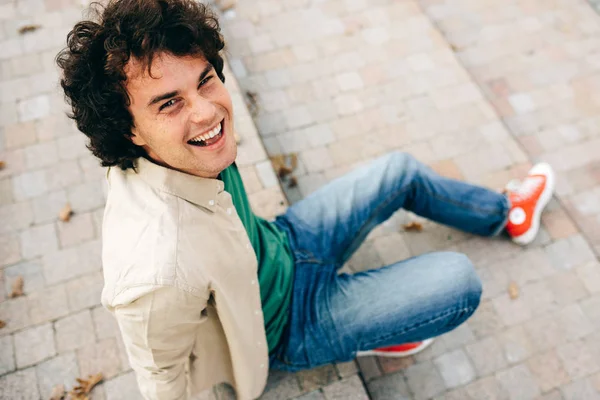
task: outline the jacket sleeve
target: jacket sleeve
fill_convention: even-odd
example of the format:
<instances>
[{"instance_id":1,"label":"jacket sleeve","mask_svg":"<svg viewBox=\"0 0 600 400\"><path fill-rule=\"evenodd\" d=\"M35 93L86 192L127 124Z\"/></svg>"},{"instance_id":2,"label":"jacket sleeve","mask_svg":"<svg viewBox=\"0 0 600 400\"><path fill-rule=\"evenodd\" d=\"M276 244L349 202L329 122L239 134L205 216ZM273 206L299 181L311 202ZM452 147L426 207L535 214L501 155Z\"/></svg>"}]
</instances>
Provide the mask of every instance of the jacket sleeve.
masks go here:
<instances>
[{"instance_id":1,"label":"jacket sleeve","mask_svg":"<svg viewBox=\"0 0 600 400\"><path fill-rule=\"evenodd\" d=\"M189 360L196 336L198 325L204 321L203 311L206 307L207 299L173 287L163 287L142 296L130 304L115 307L115 315L119 325L132 368L135 372L140 390L146 400L178 400L187 398L187 389L186 364Z\"/></svg>"}]
</instances>

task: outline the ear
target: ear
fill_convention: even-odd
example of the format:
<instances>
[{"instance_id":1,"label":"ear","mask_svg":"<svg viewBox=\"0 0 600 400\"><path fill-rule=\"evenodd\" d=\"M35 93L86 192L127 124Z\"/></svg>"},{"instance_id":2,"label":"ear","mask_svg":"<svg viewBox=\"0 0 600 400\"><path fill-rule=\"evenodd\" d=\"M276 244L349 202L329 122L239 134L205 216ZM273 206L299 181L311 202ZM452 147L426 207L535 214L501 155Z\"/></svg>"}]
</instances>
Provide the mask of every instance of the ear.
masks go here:
<instances>
[{"instance_id":1,"label":"ear","mask_svg":"<svg viewBox=\"0 0 600 400\"><path fill-rule=\"evenodd\" d=\"M133 128L132 129L132 134L129 138L134 144L141 147L146 145L147 144L144 139L140 136L138 131L135 127Z\"/></svg>"}]
</instances>

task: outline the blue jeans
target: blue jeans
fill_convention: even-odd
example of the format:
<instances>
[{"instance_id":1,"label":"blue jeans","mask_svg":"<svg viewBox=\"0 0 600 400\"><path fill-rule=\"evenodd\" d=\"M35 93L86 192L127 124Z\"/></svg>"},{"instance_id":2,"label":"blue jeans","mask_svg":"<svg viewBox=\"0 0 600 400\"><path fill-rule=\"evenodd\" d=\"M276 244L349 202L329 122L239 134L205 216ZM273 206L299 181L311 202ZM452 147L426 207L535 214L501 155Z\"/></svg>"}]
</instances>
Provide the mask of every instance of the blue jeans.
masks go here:
<instances>
[{"instance_id":1,"label":"blue jeans","mask_svg":"<svg viewBox=\"0 0 600 400\"><path fill-rule=\"evenodd\" d=\"M289 208L285 214L277 217L275 223L288 234L295 258L294 285L288 327L280 344L271 356L271 368L292 371L310 368L334 362L343 362L355 358L357 351L422 340L440 335L453 329L469 318L478 307L481 293L481 283L466 255L450 252L436 252L400 261L385 267L355 274L338 274L338 270L361 244L372 229L399 209L404 208L424 217L477 235L492 236L503 230L509 209L509 201L505 196L489 190L439 176L408 154L393 152L330 183Z\"/></svg>"}]
</instances>

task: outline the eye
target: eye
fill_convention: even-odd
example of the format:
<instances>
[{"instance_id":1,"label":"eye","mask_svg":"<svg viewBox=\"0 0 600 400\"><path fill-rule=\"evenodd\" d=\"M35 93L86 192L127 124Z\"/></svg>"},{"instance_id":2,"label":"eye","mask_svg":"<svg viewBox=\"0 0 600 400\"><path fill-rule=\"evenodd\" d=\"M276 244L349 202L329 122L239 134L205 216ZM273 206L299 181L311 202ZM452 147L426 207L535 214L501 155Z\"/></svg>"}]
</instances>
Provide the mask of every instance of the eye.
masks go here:
<instances>
[{"instance_id":1,"label":"eye","mask_svg":"<svg viewBox=\"0 0 600 400\"><path fill-rule=\"evenodd\" d=\"M159 111L161 111L166 108L173 106L177 101L176 99L172 99L168 101L167 102L160 106Z\"/></svg>"},{"instance_id":2,"label":"eye","mask_svg":"<svg viewBox=\"0 0 600 400\"><path fill-rule=\"evenodd\" d=\"M207 84L213 77L211 74L210 76L208 76L201 81L200 82L198 86L198 88L199 88Z\"/></svg>"}]
</instances>

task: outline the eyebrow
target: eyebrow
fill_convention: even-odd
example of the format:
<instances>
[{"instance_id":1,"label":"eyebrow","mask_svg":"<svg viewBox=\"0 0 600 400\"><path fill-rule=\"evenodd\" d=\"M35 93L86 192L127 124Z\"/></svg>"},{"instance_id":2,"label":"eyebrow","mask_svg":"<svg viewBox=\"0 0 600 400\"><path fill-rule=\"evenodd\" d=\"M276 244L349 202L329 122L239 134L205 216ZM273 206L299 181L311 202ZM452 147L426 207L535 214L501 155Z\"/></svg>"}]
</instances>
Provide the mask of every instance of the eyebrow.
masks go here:
<instances>
[{"instance_id":1,"label":"eyebrow","mask_svg":"<svg viewBox=\"0 0 600 400\"><path fill-rule=\"evenodd\" d=\"M148 106L151 106L161 101L172 98L179 94L178 90L174 91L173 91L159 95L153 97L148 104ZM211 64L208 64L203 70L200 74L198 79L198 83L200 82L212 71L213 67Z\"/></svg>"}]
</instances>

